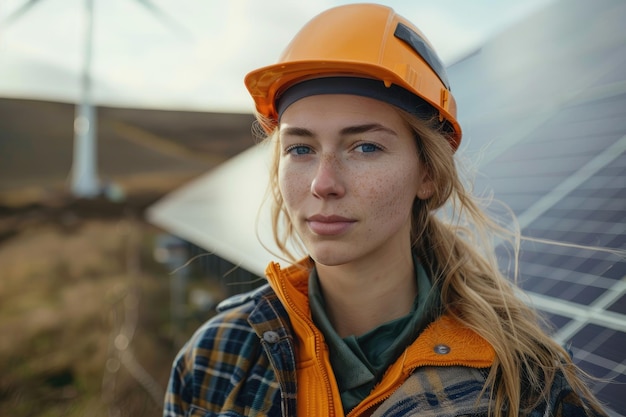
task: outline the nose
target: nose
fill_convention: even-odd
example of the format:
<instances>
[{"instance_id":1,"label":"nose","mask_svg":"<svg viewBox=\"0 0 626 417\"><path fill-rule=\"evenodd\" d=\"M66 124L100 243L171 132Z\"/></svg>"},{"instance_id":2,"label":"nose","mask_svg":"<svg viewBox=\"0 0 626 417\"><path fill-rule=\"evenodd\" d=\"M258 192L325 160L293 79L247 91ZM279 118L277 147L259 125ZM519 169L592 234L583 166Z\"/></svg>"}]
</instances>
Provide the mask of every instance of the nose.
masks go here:
<instances>
[{"instance_id":1,"label":"nose","mask_svg":"<svg viewBox=\"0 0 626 417\"><path fill-rule=\"evenodd\" d=\"M324 154L320 159L315 175L311 183L311 192L315 197L324 199L329 198L337 198L342 197L345 193L345 187L342 180L342 172L340 164L335 156Z\"/></svg>"}]
</instances>

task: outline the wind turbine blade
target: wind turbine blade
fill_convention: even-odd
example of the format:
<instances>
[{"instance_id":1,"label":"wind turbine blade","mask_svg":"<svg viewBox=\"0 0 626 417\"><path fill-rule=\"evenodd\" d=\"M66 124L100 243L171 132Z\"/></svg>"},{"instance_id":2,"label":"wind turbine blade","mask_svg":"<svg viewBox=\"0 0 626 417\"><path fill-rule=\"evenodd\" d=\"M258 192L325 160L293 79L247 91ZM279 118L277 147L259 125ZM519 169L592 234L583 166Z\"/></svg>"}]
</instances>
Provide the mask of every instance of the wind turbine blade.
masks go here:
<instances>
[{"instance_id":1,"label":"wind turbine blade","mask_svg":"<svg viewBox=\"0 0 626 417\"><path fill-rule=\"evenodd\" d=\"M32 7L41 0L28 0L6 18L3 23L8 26L16 21L32 8Z\"/></svg>"},{"instance_id":2,"label":"wind turbine blade","mask_svg":"<svg viewBox=\"0 0 626 417\"><path fill-rule=\"evenodd\" d=\"M159 8L150 0L135 0L145 8L151 13L159 20L168 27L181 35L189 36L189 32L181 24L176 21L169 15L164 12Z\"/></svg>"}]
</instances>

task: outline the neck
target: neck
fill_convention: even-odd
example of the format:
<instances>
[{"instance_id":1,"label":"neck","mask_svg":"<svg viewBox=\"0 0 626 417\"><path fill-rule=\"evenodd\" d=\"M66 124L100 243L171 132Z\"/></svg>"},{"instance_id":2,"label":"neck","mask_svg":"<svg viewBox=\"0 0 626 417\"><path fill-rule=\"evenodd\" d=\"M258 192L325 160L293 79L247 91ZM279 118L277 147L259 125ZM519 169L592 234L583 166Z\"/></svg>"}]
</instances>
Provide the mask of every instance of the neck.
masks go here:
<instances>
[{"instance_id":1,"label":"neck","mask_svg":"<svg viewBox=\"0 0 626 417\"><path fill-rule=\"evenodd\" d=\"M380 262L379 258L365 264L333 266L316 265L317 271L325 301L328 316L336 331L341 338L351 335L359 336L380 325L405 315L409 313L417 293L417 287L412 256L410 252L403 254L399 254L390 262Z\"/></svg>"}]
</instances>

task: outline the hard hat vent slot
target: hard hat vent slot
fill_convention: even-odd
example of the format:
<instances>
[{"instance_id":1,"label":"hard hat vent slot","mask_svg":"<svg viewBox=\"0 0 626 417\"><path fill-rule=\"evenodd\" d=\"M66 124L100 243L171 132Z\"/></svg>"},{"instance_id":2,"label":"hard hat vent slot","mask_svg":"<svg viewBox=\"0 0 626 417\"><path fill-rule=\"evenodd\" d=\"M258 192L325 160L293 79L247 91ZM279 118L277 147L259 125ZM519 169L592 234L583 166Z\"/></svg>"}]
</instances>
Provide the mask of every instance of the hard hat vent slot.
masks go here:
<instances>
[{"instance_id":1,"label":"hard hat vent slot","mask_svg":"<svg viewBox=\"0 0 626 417\"><path fill-rule=\"evenodd\" d=\"M409 27L399 22L393 35L407 44L428 64L449 91L450 86L445 69L443 64L433 49L414 31Z\"/></svg>"}]
</instances>

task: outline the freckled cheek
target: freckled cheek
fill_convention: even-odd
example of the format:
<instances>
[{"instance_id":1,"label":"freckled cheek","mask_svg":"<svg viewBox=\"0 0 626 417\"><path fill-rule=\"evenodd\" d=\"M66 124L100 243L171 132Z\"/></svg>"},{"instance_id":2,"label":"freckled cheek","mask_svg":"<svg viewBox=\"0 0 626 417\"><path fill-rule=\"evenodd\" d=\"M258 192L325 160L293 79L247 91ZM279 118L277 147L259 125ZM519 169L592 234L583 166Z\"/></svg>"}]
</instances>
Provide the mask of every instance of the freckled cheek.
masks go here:
<instances>
[{"instance_id":1,"label":"freckled cheek","mask_svg":"<svg viewBox=\"0 0 626 417\"><path fill-rule=\"evenodd\" d=\"M384 222L395 221L403 222L410 214L413 201L415 197L413 181L413 177L409 175L398 177L387 177L382 175L380 176L371 178L371 183L367 184L360 182L360 186L356 187L359 198L364 200L369 207L371 218L377 218Z\"/></svg>"},{"instance_id":2,"label":"freckled cheek","mask_svg":"<svg viewBox=\"0 0 626 417\"><path fill-rule=\"evenodd\" d=\"M307 183L307 179L304 171L290 168L289 165L279 167L278 178L280 191L288 210L291 211L293 205L305 195L310 188L310 183Z\"/></svg>"}]
</instances>

